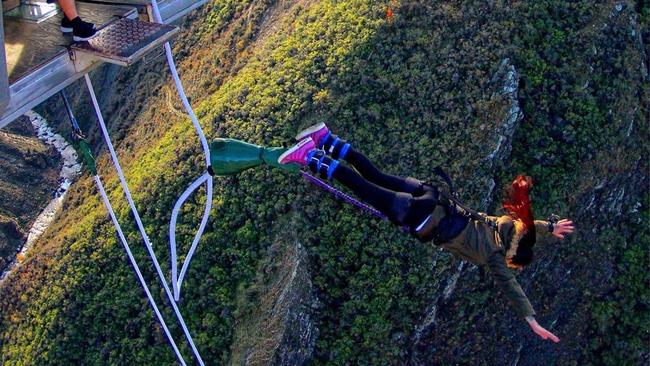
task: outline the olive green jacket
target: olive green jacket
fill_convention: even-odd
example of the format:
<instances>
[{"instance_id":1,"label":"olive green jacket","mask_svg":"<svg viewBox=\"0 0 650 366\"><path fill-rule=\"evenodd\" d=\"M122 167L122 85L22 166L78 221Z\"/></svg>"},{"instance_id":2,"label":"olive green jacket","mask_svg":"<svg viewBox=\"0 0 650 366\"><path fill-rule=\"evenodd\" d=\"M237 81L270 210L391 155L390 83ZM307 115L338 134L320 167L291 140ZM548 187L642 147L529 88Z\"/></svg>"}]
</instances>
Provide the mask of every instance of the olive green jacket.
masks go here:
<instances>
[{"instance_id":1,"label":"olive green jacket","mask_svg":"<svg viewBox=\"0 0 650 366\"><path fill-rule=\"evenodd\" d=\"M448 242L440 244L442 247L458 257L480 266L487 267L498 285L512 304L518 316L523 318L536 315L533 308L511 270L506 264L505 255L511 239L515 232L513 221L509 216L487 216L490 221L496 223L497 227L496 231L484 222L471 220L462 232L455 238ZM538 244L544 240L553 237L548 229L548 221L535 220L537 240ZM433 220L436 224L445 214L441 206L437 206L432 216Z\"/></svg>"}]
</instances>

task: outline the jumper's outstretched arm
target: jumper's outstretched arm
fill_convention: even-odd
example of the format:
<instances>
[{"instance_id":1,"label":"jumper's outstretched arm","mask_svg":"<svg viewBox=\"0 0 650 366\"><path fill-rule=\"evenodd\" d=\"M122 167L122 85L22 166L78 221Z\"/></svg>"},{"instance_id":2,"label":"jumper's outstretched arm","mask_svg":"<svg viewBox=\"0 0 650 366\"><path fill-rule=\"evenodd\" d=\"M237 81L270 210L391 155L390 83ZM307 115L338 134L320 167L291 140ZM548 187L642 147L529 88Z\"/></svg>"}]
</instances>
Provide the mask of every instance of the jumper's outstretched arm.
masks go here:
<instances>
[{"instance_id":1,"label":"jumper's outstretched arm","mask_svg":"<svg viewBox=\"0 0 650 366\"><path fill-rule=\"evenodd\" d=\"M557 238L562 239L564 239L565 235L566 234L570 234L574 232L574 226L572 221L567 219L562 219L553 225L553 230L552 234Z\"/></svg>"},{"instance_id":2,"label":"jumper's outstretched arm","mask_svg":"<svg viewBox=\"0 0 650 366\"><path fill-rule=\"evenodd\" d=\"M526 319L526 320L534 332L542 338L545 339L549 339L556 343L560 341L558 337L549 331L544 328L536 321L534 317L530 316L529 315Z\"/></svg>"},{"instance_id":3,"label":"jumper's outstretched arm","mask_svg":"<svg viewBox=\"0 0 650 366\"><path fill-rule=\"evenodd\" d=\"M575 229L572 221L567 219L563 219L553 224L553 228L552 235L560 240L564 239L566 234L570 234L574 232ZM544 328L537 322L533 316L528 316L525 318L528 323L533 331L543 339L549 339L556 343L560 341L558 337L549 331Z\"/></svg>"}]
</instances>

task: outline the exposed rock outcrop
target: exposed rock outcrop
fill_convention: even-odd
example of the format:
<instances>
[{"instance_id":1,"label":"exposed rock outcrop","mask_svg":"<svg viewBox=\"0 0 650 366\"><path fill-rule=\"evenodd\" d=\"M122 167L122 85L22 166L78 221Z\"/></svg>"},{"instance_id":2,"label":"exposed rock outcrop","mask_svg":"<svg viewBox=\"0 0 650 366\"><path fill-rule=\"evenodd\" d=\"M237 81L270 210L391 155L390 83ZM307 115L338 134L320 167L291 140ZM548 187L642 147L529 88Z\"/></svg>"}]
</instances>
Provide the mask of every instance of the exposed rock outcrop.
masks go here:
<instances>
[{"instance_id":1,"label":"exposed rock outcrop","mask_svg":"<svg viewBox=\"0 0 650 366\"><path fill-rule=\"evenodd\" d=\"M311 358L318 333L315 323L314 312L318 304L312 284L308 257L306 250L296 237L285 240L279 239L269 248L269 256L258 272L258 279L252 287L246 290L243 316L239 317L237 329L232 348L231 365L302 365Z\"/></svg>"},{"instance_id":2,"label":"exposed rock outcrop","mask_svg":"<svg viewBox=\"0 0 650 366\"><path fill-rule=\"evenodd\" d=\"M486 169L490 170L494 167L496 162L505 162L512 151L512 141L517 127L523 118L523 113L520 107L518 99L518 91L519 75L509 58L505 58L501 63L497 72L491 80L491 83L500 87L493 94L503 97L507 106L507 112L501 121L496 125L497 129L498 139L494 148L484 159ZM481 202L480 207L481 210L486 210L492 202L494 191L496 184L494 178L490 178L487 185L485 195Z\"/></svg>"},{"instance_id":3,"label":"exposed rock outcrop","mask_svg":"<svg viewBox=\"0 0 650 366\"><path fill-rule=\"evenodd\" d=\"M492 96L502 96L505 104L505 114L495 126L497 138L491 151L483 160L486 168L483 172L489 172L494 165L507 159L512 151L512 140L517 127L523 116L518 100L518 91L519 75L508 57L501 62L497 71L490 81L496 88ZM456 288L458 279L466 266L465 262L461 261L448 277L447 282L439 281L437 291L438 295L427 310L423 320L417 325L411 343L412 349L411 364L421 364L417 345L425 336L435 328L438 311L450 297ZM488 175L480 178L487 180L479 209L484 211L491 205L494 198L494 189L496 184L493 176Z\"/></svg>"}]
</instances>

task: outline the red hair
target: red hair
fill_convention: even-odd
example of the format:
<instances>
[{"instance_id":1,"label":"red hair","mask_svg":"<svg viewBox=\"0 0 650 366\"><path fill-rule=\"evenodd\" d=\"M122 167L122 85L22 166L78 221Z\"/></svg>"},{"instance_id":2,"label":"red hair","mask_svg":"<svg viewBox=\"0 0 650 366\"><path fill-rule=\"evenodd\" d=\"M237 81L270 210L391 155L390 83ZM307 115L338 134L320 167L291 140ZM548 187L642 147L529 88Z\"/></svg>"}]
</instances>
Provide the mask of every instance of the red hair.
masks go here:
<instances>
[{"instance_id":1,"label":"red hair","mask_svg":"<svg viewBox=\"0 0 650 366\"><path fill-rule=\"evenodd\" d=\"M534 221L531 201L529 195L530 190L532 187L532 178L528 176L518 175L514 180L509 188L506 192L506 197L503 202L503 207L513 219L518 219L522 221L526 230L534 229Z\"/></svg>"}]
</instances>

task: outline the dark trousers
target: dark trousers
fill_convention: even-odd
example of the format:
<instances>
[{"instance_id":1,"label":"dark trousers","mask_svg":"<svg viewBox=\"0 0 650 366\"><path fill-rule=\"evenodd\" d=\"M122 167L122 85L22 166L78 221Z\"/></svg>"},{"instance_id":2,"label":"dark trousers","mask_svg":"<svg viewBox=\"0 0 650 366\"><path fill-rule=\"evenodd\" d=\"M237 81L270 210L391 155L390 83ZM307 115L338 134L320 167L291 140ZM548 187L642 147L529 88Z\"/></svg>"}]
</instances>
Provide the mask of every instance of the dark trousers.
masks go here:
<instances>
[{"instance_id":1,"label":"dark trousers","mask_svg":"<svg viewBox=\"0 0 650 366\"><path fill-rule=\"evenodd\" d=\"M431 187L425 186L415 179L409 178L404 178L383 173L365 156L351 147L344 160L354 167L357 171L340 164L333 173L333 178L352 190L360 199L374 207L388 217L392 222L414 228L421 224L434 209L436 202L436 193Z\"/></svg>"}]
</instances>

